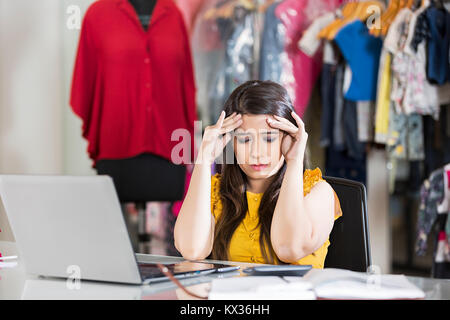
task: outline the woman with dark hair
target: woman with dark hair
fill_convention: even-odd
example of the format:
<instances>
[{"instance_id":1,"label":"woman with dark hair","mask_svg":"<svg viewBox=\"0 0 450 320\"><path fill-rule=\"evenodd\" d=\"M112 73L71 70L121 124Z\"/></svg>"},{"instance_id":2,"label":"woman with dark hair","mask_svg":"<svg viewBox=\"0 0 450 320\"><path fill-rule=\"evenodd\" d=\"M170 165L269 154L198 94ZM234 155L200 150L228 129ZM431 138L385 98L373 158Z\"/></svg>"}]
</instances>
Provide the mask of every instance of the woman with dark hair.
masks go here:
<instances>
[{"instance_id":1,"label":"woman with dark hair","mask_svg":"<svg viewBox=\"0 0 450 320\"><path fill-rule=\"evenodd\" d=\"M282 263L299 264L311 264L315 268L323 268L329 242L328 238L335 220L342 214L337 197L330 185L323 179L319 168L312 170L306 169L305 151L308 137L301 119L295 112L286 90L278 84L270 81L248 81L234 90L226 102L223 111L215 125L206 128L196 161L189 188L177 219L174 231L175 245L184 258L191 260L210 258L220 260L278 264ZM223 160L221 173L211 176L211 164L221 155Z\"/></svg>"}]
</instances>

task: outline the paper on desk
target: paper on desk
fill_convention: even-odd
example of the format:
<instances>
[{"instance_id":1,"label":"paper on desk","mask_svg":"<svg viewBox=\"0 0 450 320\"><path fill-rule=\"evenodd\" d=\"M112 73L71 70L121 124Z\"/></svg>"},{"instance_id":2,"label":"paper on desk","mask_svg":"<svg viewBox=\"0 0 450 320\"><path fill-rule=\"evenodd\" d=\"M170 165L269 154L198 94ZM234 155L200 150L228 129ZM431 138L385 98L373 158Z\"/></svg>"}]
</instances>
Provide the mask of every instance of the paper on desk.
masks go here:
<instances>
[{"instance_id":1,"label":"paper on desk","mask_svg":"<svg viewBox=\"0 0 450 320\"><path fill-rule=\"evenodd\" d=\"M304 280L308 281L313 285L316 296L321 298L336 299L424 299L425 293L408 281L404 275L385 275L379 274L369 275L365 273L346 270L329 268L321 270L315 269L311 270L304 276Z\"/></svg>"},{"instance_id":2,"label":"paper on desk","mask_svg":"<svg viewBox=\"0 0 450 320\"><path fill-rule=\"evenodd\" d=\"M212 282L209 294L209 300L269 300L308 300L315 299L311 284L300 277L284 277L284 278L273 276L243 276L223 279L214 279Z\"/></svg>"}]
</instances>

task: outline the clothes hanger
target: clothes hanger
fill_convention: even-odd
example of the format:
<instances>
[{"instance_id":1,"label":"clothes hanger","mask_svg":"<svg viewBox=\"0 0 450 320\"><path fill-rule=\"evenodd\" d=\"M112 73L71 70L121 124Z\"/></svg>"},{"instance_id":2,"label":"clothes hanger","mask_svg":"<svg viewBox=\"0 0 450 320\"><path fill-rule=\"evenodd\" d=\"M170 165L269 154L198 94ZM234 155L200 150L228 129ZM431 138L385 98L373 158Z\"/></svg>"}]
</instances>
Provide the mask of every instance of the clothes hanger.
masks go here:
<instances>
[{"instance_id":1,"label":"clothes hanger","mask_svg":"<svg viewBox=\"0 0 450 320\"><path fill-rule=\"evenodd\" d=\"M238 0L238 4L247 9L248 10L254 10L256 9L256 5L253 0Z\"/></svg>"},{"instance_id":2,"label":"clothes hanger","mask_svg":"<svg viewBox=\"0 0 450 320\"><path fill-rule=\"evenodd\" d=\"M227 4L229 5L225 5L218 9L217 13L216 18L220 18L229 19L231 18L234 12L234 8L236 7L237 3L237 1L232 1Z\"/></svg>"},{"instance_id":3,"label":"clothes hanger","mask_svg":"<svg viewBox=\"0 0 450 320\"><path fill-rule=\"evenodd\" d=\"M383 13L380 18L380 25L382 26L386 23L387 19L392 13L394 11L395 11L398 6L399 2L399 0L391 0L387 8ZM369 30L369 33L375 36L380 36L381 32L381 28L371 28L373 29Z\"/></svg>"},{"instance_id":4,"label":"clothes hanger","mask_svg":"<svg viewBox=\"0 0 450 320\"><path fill-rule=\"evenodd\" d=\"M318 38L328 38L328 34L334 29L340 25L344 20L347 17L351 16L356 8L357 8L358 3L356 2L349 2L342 7L341 12L341 17L339 17L333 21L328 25L321 30L318 35Z\"/></svg>"},{"instance_id":5,"label":"clothes hanger","mask_svg":"<svg viewBox=\"0 0 450 320\"><path fill-rule=\"evenodd\" d=\"M415 0L408 0L406 6L407 8L412 9L413 6L415 2Z\"/></svg>"},{"instance_id":6,"label":"clothes hanger","mask_svg":"<svg viewBox=\"0 0 450 320\"><path fill-rule=\"evenodd\" d=\"M396 9L387 19L386 23L383 26L382 24L381 33L384 37L386 35L388 31L390 26L394 20L400 10L406 7L407 3L407 0L400 0Z\"/></svg>"},{"instance_id":7,"label":"clothes hanger","mask_svg":"<svg viewBox=\"0 0 450 320\"><path fill-rule=\"evenodd\" d=\"M384 4L379 1L363 1L359 2L358 1L358 5L354 10L352 14L343 19L341 23L334 28L330 30L327 36L327 40L333 40L339 31L346 25L356 20L364 21L368 19L373 13L372 11L367 9L371 6L377 6L381 12L384 8Z\"/></svg>"},{"instance_id":8,"label":"clothes hanger","mask_svg":"<svg viewBox=\"0 0 450 320\"><path fill-rule=\"evenodd\" d=\"M342 19L329 30L327 34L326 39L331 40L333 40L340 29L344 26L350 21L357 19L358 15L361 11L362 6L363 6L361 2L355 2L356 6L353 9L351 13Z\"/></svg>"},{"instance_id":9,"label":"clothes hanger","mask_svg":"<svg viewBox=\"0 0 450 320\"><path fill-rule=\"evenodd\" d=\"M235 6L238 1L239 0L232 0L234 1L229 1L217 7L214 7L207 10L203 16L204 21L205 20L212 20L216 19L220 17L223 18L227 18L231 17L232 14Z\"/></svg>"},{"instance_id":10,"label":"clothes hanger","mask_svg":"<svg viewBox=\"0 0 450 320\"><path fill-rule=\"evenodd\" d=\"M261 13L265 12L272 4L276 2L276 0L266 0L261 6L260 4L258 11Z\"/></svg>"}]
</instances>

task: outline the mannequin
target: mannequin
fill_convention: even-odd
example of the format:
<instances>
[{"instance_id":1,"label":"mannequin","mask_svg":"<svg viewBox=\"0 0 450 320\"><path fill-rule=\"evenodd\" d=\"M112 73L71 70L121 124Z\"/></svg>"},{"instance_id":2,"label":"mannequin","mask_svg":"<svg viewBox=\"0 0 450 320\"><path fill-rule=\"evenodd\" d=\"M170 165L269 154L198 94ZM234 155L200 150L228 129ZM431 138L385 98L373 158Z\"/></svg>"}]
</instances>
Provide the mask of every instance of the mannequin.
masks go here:
<instances>
[{"instance_id":1,"label":"mannequin","mask_svg":"<svg viewBox=\"0 0 450 320\"><path fill-rule=\"evenodd\" d=\"M144 29L145 29L147 32L150 21L151 16L156 4L157 0L129 0L129 1L135 9L135 10Z\"/></svg>"},{"instance_id":2,"label":"mannequin","mask_svg":"<svg viewBox=\"0 0 450 320\"><path fill-rule=\"evenodd\" d=\"M166 159L156 155L148 153L143 153L134 157L125 159L102 159L97 161L96 166L97 173L103 175L108 175L112 177L119 199L121 203L132 202L136 204L136 208L139 212L138 233L139 251L142 253L149 253L150 236L146 231L146 218L145 214L146 206L146 202L155 201L168 201L172 202L182 200L184 192L186 169L185 165L176 165ZM144 29L148 30L150 19L156 4L156 0L129 0L135 9ZM130 234L134 234L133 230L130 230L130 226L127 221Z\"/></svg>"}]
</instances>

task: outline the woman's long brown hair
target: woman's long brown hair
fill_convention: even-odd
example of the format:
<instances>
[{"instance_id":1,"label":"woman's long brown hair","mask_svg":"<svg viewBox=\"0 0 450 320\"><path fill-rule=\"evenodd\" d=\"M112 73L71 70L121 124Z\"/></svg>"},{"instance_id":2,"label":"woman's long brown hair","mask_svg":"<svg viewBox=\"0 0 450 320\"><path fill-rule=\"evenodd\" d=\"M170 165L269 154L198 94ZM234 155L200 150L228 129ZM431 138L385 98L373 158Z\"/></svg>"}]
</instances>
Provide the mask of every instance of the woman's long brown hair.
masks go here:
<instances>
[{"instance_id":1,"label":"woman's long brown hair","mask_svg":"<svg viewBox=\"0 0 450 320\"><path fill-rule=\"evenodd\" d=\"M214 241L211 258L219 260L229 260L228 251L231 239L236 229L245 217L248 210L246 191L247 177L238 164L233 150L229 150L228 144L223 153L224 158L231 153L234 161L230 164L224 160L221 171L220 190L219 192L223 207L222 212L215 225ZM248 81L235 89L226 102L224 108L227 117L233 113L259 115L264 114L284 117L296 125L296 121L292 116L293 106L286 90L280 85L271 81ZM281 263L274 252L270 241L270 230L273 215L286 169L286 161L274 176L272 182L262 196L258 211L259 216L260 236L259 241L262 255L267 263ZM305 154L304 170L307 164L307 158Z\"/></svg>"}]
</instances>

